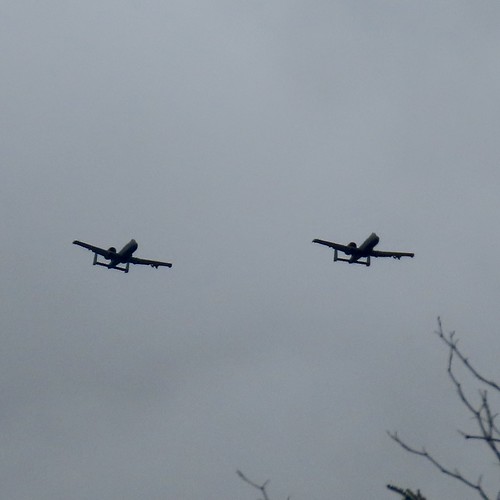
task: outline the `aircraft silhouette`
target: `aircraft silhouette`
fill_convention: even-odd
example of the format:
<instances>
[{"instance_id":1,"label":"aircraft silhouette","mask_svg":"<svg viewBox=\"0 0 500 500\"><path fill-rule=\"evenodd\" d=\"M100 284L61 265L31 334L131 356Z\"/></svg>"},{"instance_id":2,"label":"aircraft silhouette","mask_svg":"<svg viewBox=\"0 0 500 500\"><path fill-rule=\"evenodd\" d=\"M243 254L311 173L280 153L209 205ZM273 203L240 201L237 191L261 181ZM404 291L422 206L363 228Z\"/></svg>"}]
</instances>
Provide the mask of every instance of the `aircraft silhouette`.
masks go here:
<instances>
[{"instance_id":1,"label":"aircraft silhouette","mask_svg":"<svg viewBox=\"0 0 500 500\"><path fill-rule=\"evenodd\" d=\"M97 265L105 267L109 269L114 269L128 273L130 264L143 265L148 265L155 268L162 267L172 267L171 263L164 262L133 257L133 253L137 250L138 246L137 242L132 238L118 253L115 247L111 247L106 250L77 240L72 243L92 251L94 255L93 265ZM111 262L108 263L98 262L98 254ZM119 264L125 264L125 267L120 267Z\"/></svg>"},{"instance_id":2,"label":"aircraft silhouette","mask_svg":"<svg viewBox=\"0 0 500 500\"><path fill-rule=\"evenodd\" d=\"M371 233L371 235L358 247L355 242L351 242L347 245L343 245L337 243L319 239L314 239L313 242L330 247L334 249L334 261L342 261L350 263L361 264L366 266L370 266L370 257L391 257L399 260L402 257L414 257L414 253L406 252L398 252L378 251L373 249L379 242L379 238L375 233ZM349 259L338 257L338 250L351 257ZM364 258L367 260L359 260Z\"/></svg>"}]
</instances>

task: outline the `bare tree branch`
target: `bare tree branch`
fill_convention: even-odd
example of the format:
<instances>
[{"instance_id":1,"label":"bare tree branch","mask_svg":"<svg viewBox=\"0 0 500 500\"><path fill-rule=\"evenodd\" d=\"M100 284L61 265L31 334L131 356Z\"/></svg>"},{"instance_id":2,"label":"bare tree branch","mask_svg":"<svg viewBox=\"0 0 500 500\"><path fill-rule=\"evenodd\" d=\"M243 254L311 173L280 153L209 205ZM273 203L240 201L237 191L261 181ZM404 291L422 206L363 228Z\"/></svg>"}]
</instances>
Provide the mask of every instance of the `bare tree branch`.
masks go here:
<instances>
[{"instance_id":1,"label":"bare tree branch","mask_svg":"<svg viewBox=\"0 0 500 500\"><path fill-rule=\"evenodd\" d=\"M478 436L470 435L466 434L461 431L459 431L462 436L466 439L484 440L488 440L489 438L482 436ZM498 438L491 438L490 437L491 441L497 442L500 442L500 439Z\"/></svg>"},{"instance_id":2,"label":"bare tree branch","mask_svg":"<svg viewBox=\"0 0 500 500\"><path fill-rule=\"evenodd\" d=\"M270 480L266 480L262 485L260 485L254 482L249 479L239 470L235 471L241 479L248 484L257 489L261 492L263 496L263 500L269 500L268 493L267 495L266 487Z\"/></svg>"},{"instance_id":3,"label":"bare tree branch","mask_svg":"<svg viewBox=\"0 0 500 500\"><path fill-rule=\"evenodd\" d=\"M467 358L458 347L458 342L454 337L455 333L444 334L440 318L438 318L438 329L435 333L448 347L447 373L454 386L460 400L465 407L472 416L480 432L471 434L459 431L466 440L476 440L484 442L495 456L496 460L500 466L500 431L495 421L498 415L492 412L487 390L479 389L479 401L474 402L464 389L461 382L454 372L454 361L456 357L465 368L467 373L474 379L491 390L500 392L500 386L495 382L481 375L477 369L473 367ZM450 469L444 466L423 448L421 450L413 448L400 439L396 432L387 434L404 449L410 453L424 457L435 467L443 473L461 482L477 492L480 497L484 499L489 498L482 487L480 476L475 482L467 478L457 469ZM500 491L496 498L500 500Z\"/></svg>"},{"instance_id":4,"label":"bare tree branch","mask_svg":"<svg viewBox=\"0 0 500 500\"><path fill-rule=\"evenodd\" d=\"M399 494L403 497L404 500L427 500L421 494L419 490L417 490L417 493L413 493L412 491L408 489L404 490L403 489L393 485L388 484L387 487L390 490L395 492Z\"/></svg>"},{"instance_id":5,"label":"bare tree branch","mask_svg":"<svg viewBox=\"0 0 500 500\"><path fill-rule=\"evenodd\" d=\"M500 463L500 451L496 444L498 438L500 438L500 434L494 422L496 415L492 415L488 399L488 394L486 390L479 391L481 402L478 408L475 407L465 393L461 384L453 372L453 361L455 354L476 378L487 385L494 388L498 387L495 383L487 380L478 373L468 362L457 347L457 341L453 340L454 332L450 333L448 338L444 335L440 320L438 319L439 330L436 334L449 346L448 366L447 368L448 374L453 383L462 402L473 416L486 443L494 455L497 461Z\"/></svg>"},{"instance_id":6,"label":"bare tree branch","mask_svg":"<svg viewBox=\"0 0 500 500\"><path fill-rule=\"evenodd\" d=\"M452 471L441 464L423 448L420 450L413 448L400 439L397 433L392 433L388 432L388 435L404 449L411 453L425 458L444 474L453 477L477 492L483 500L489 500L489 498L486 494L481 485L481 476L475 483L467 479L456 469Z\"/></svg>"},{"instance_id":7,"label":"bare tree branch","mask_svg":"<svg viewBox=\"0 0 500 500\"><path fill-rule=\"evenodd\" d=\"M444 334L440 317L438 317L438 331L435 332L442 341L447 344L450 349L454 352L468 370L479 380L499 392L500 392L500 386L492 380L489 380L482 376L476 369L472 367L468 360L461 352L457 347L458 341L454 341L453 339L455 332L451 332L448 337Z\"/></svg>"},{"instance_id":8,"label":"bare tree branch","mask_svg":"<svg viewBox=\"0 0 500 500\"><path fill-rule=\"evenodd\" d=\"M270 480L266 480L262 485L260 485L249 479L244 473L239 470L235 471L239 477L245 482L254 488L259 490L263 496L263 500L270 500L268 494L266 490L266 488ZM291 499L290 495L287 499L287 500Z\"/></svg>"},{"instance_id":9,"label":"bare tree branch","mask_svg":"<svg viewBox=\"0 0 500 500\"><path fill-rule=\"evenodd\" d=\"M498 414L492 412L488 392L484 387L500 393L500 385L480 374L458 347L458 341L454 337L455 333L444 334L441 319L438 317L438 331L435 332L448 348L447 372L461 402L472 416L478 428L478 433L471 434L459 431L463 438L467 440L475 440L485 443L493 454L500 466L500 430L496 423ZM442 473L460 482L472 490L484 500L490 500L494 498L488 496L482 485L482 475L475 482L462 474L457 468L451 469L444 465L428 452L424 447L417 449L409 445L398 436L397 432L388 432L389 436L405 450L410 453L424 458ZM483 389L478 390L479 398L471 398L454 371L455 365L459 362L465 369L465 374L470 376L482 385ZM404 489L388 484L388 489L402 496L404 500L425 500L419 490L415 493L408 489ZM238 476L245 482L261 493L263 500L270 500L267 490L268 480L261 484L256 483L245 476L241 471L237 470ZM500 500L500 492L497 493L496 500ZM454 364L456 357L459 361Z\"/></svg>"}]
</instances>

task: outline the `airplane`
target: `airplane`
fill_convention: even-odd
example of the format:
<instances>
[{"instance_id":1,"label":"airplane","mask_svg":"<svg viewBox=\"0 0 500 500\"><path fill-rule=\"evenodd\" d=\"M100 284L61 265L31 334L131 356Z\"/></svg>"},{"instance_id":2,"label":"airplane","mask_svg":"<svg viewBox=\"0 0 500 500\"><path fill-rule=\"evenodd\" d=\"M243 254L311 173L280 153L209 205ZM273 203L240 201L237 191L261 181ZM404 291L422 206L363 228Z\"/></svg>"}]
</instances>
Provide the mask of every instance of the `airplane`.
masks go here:
<instances>
[{"instance_id":1,"label":"airplane","mask_svg":"<svg viewBox=\"0 0 500 500\"><path fill-rule=\"evenodd\" d=\"M379 242L379 237L374 233L373 233L358 247L355 242L351 242L347 245L340 244L319 239L314 239L312 243L316 243L328 246L334 249L334 261L342 261L354 264L361 264L366 266L370 266L370 257L391 257L399 260L402 257L414 257L414 253L406 252L398 252L378 251L373 249ZM347 255L350 255L350 258L342 258L337 255L339 251ZM367 260L359 260L364 258Z\"/></svg>"},{"instance_id":2,"label":"airplane","mask_svg":"<svg viewBox=\"0 0 500 500\"><path fill-rule=\"evenodd\" d=\"M118 253L115 247L111 247L106 250L77 240L72 243L92 251L94 255L93 265L97 265L105 267L109 269L114 269L128 273L130 264L148 265L155 268L162 267L172 267L172 263L144 259L133 257L133 253L137 250L138 246L137 242L132 238ZM109 263L98 262L98 255L99 255L110 261ZM125 267L120 267L119 264L125 264Z\"/></svg>"}]
</instances>

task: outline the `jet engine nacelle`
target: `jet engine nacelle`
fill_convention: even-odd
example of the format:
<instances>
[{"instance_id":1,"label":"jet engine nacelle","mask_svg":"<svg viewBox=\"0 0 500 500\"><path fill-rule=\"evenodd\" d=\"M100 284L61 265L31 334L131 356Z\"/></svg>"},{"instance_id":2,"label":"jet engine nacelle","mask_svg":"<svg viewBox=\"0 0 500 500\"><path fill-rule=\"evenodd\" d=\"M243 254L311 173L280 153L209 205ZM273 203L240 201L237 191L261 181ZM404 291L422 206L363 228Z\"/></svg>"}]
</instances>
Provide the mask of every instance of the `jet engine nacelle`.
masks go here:
<instances>
[{"instance_id":1,"label":"jet engine nacelle","mask_svg":"<svg viewBox=\"0 0 500 500\"><path fill-rule=\"evenodd\" d=\"M355 252L357 248L357 244L355 242L351 242L346 246L353 250L347 250L344 252L348 255L353 255Z\"/></svg>"},{"instance_id":2,"label":"jet engine nacelle","mask_svg":"<svg viewBox=\"0 0 500 500\"><path fill-rule=\"evenodd\" d=\"M112 253L116 253L117 251L115 247L110 247L108 250L108 252Z\"/></svg>"}]
</instances>

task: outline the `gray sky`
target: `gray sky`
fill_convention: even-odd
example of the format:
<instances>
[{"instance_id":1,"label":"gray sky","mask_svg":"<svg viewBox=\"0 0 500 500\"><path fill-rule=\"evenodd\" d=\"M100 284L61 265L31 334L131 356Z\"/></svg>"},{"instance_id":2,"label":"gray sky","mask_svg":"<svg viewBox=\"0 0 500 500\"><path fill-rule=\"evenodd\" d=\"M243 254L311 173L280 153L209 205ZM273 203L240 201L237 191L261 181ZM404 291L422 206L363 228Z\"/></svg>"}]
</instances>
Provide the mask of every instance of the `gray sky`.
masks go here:
<instances>
[{"instance_id":1,"label":"gray sky","mask_svg":"<svg viewBox=\"0 0 500 500\"><path fill-rule=\"evenodd\" d=\"M421 490L430 498L472 498L470 492L398 448L384 432L396 430L413 445L424 445L440 459L476 478L481 471L489 491L500 489L492 459L476 444L462 442L455 431L472 425L445 375L446 352L433 335L437 316L462 339L462 347L485 374L498 380L499 215L500 7L497 2L429 1L133 1L5 1L0 5L1 185L2 283L1 316L0 494L4 499L254 499L257 493L236 478L237 467L257 482L269 478L272 499L391 498L386 482ZM128 275L91 266L92 254L70 244L73 239L118 248L133 237L139 242L138 256L174 261L173 270L134 268ZM381 236L380 249L416 252L415 260L378 260L369 268L332 263L333 252L310 242L313 238L360 242L374 230Z\"/></svg>"}]
</instances>

